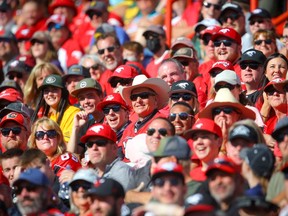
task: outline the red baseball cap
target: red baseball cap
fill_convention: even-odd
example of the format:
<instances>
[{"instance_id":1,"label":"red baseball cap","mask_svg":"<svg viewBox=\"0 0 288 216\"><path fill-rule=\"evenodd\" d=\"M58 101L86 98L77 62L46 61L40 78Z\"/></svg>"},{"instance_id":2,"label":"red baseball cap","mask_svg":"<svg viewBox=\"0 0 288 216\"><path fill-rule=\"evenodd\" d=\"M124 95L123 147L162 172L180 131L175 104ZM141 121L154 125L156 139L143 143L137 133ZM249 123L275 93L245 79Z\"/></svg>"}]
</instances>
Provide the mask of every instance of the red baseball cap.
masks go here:
<instances>
[{"instance_id":1,"label":"red baseball cap","mask_svg":"<svg viewBox=\"0 0 288 216\"><path fill-rule=\"evenodd\" d=\"M128 106L122 97L119 93L113 93L109 95L108 95L104 98L102 102L98 103L96 108L98 109L96 110L102 111L102 110L106 105L113 104L118 104L127 109L129 108Z\"/></svg>"},{"instance_id":2,"label":"red baseball cap","mask_svg":"<svg viewBox=\"0 0 288 216\"><path fill-rule=\"evenodd\" d=\"M66 26L67 28L68 24L68 21L66 17L64 15L54 14L55 15L51 15L46 22L46 26L48 27L50 23L59 24L61 26Z\"/></svg>"},{"instance_id":3,"label":"red baseball cap","mask_svg":"<svg viewBox=\"0 0 288 216\"><path fill-rule=\"evenodd\" d=\"M53 14L55 8L60 7L69 7L73 9L75 13L76 16L77 12L77 9L75 5L75 2L72 0L55 0L49 7L49 13L52 14Z\"/></svg>"},{"instance_id":4,"label":"red baseball cap","mask_svg":"<svg viewBox=\"0 0 288 216\"><path fill-rule=\"evenodd\" d=\"M24 28L19 29L15 34L15 38L16 36L17 40L22 40L20 39L26 40L30 40L32 37L35 31L36 30L32 30L32 28Z\"/></svg>"},{"instance_id":5,"label":"red baseball cap","mask_svg":"<svg viewBox=\"0 0 288 216\"><path fill-rule=\"evenodd\" d=\"M209 34L213 35L217 33L221 28L220 26L210 26L208 27L202 31L200 33L201 36L204 36L205 34Z\"/></svg>"},{"instance_id":6,"label":"red baseball cap","mask_svg":"<svg viewBox=\"0 0 288 216\"><path fill-rule=\"evenodd\" d=\"M11 102L23 102L23 98L22 98L20 93L16 90L13 88L8 88L4 90L0 93L0 100L3 99L4 99Z\"/></svg>"},{"instance_id":7,"label":"red baseball cap","mask_svg":"<svg viewBox=\"0 0 288 216\"><path fill-rule=\"evenodd\" d=\"M233 64L229 61L223 60L219 60L217 61L213 64L211 68L208 72L209 73L211 73L214 69L229 70L234 70Z\"/></svg>"},{"instance_id":8,"label":"red baseball cap","mask_svg":"<svg viewBox=\"0 0 288 216\"><path fill-rule=\"evenodd\" d=\"M273 86L275 89L280 89L278 88L277 88L273 85L280 85L284 83L285 79L281 78L276 78L278 79L274 79L269 82L264 88L265 93L266 91L269 86Z\"/></svg>"},{"instance_id":9,"label":"red baseball cap","mask_svg":"<svg viewBox=\"0 0 288 216\"><path fill-rule=\"evenodd\" d=\"M159 177L160 176L167 174L174 174L178 175L182 178L184 179L183 171L183 167L181 165L174 162L168 162L166 163L158 164L155 168L153 172L152 179L153 180Z\"/></svg>"},{"instance_id":10,"label":"red baseball cap","mask_svg":"<svg viewBox=\"0 0 288 216\"><path fill-rule=\"evenodd\" d=\"M202 131L206 131L214 134L221 138L222 138L222 133L221 129L213 120L205 118L199 118L195 123L192 128L193 129L187 130L184 134L184 135L186 139L190 139L196 132Z\"/></svg>"},{"instance_id":11,"label":"red baseball cap","mask_svg":"<svg viewBox=\"0 0 288 216\"><path fill-rule=\"evenodd\" d=\"M93 137L102 137L112 141L115 142L117 141L117 137L115 132L113 131L109 125L99 124L94 124L88 129L85 135L81 137L80 141L83 143L86 143L88 138Z\"/></svg>"},{"instance_id":12,"label":"red baseball cap","mask_svg":"<svg viewBox=\"0 0 288 216\"><path fill-rule=\"evenodd\" d=\"M26 128L27 129L28 129L27 126L29 126L29 123L28 123L23 115L19 113L15 112L11 112L9 113L3 117L0 123L0 127L2 127L5 123L9 121L13 121Z\"/></svg>"},{"instance_id":13,"label":"red baseball cap","mask_svg":"<svg viewBox=\"0 0 288 216\"><path fill-rule=\"evenodd\" d=\"M129 79L133 78L138 75L138 74L135 68L131 66L127 65L121 65L117 67L114 71L112 75L108 80L109 84L112 80L112 79L116 77L121 78Z\"/></svg>"},{"instance_id":14,"label":"red baseball cap","mask_svg":"<svg viewBox=\"0 0 288 216\"><path fill-rule=\"evenodd\" d=\"M219 158L215 158L212 163L208 166L208 168L206 172L206 176L208 176L211 172L211 171L216 169L219 170L229 173L234 174L238 172L237 166L236 165L230 158L226 157L217 157Z\"/></svg>"},{"instance_id":15,"label":"red baseball cap","mask_svg":"<svg viewBox=\"0 0 288 216\"><path fill-rule=\"evenodd\" d=\"M238 44L240 45L241 43L241 35L235 30L231 28L227 28L229 27L225 28L221 28L216 34L212 35L212 41L214 41L219 37L227 37L233 40Z\"/></svg>"}]
</instances>

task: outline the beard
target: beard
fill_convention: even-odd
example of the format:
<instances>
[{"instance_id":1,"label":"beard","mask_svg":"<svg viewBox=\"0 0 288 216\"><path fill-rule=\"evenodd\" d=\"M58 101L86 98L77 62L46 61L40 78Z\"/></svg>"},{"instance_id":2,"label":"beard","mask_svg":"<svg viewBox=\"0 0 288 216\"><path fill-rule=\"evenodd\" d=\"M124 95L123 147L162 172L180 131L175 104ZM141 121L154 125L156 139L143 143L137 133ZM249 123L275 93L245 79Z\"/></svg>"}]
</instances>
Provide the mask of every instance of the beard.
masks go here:
<instances>
[{"instance_id":1,"label":"beard","mask_svg":"<svg viewBox=\"0 0 288 216\"><path fill-rule=\"evenodd\" d=\"M22 215L26 215L38 213L42 212L44 210L47 203L46 200L46 195L45 193L41 193L40 192L39 197L35 198L25 197L21 200L20 201L18 197L17 206ZM24 200L25 201L30 201L30 204L26 205L23 205Z\"/></svg>"}]
</instances>

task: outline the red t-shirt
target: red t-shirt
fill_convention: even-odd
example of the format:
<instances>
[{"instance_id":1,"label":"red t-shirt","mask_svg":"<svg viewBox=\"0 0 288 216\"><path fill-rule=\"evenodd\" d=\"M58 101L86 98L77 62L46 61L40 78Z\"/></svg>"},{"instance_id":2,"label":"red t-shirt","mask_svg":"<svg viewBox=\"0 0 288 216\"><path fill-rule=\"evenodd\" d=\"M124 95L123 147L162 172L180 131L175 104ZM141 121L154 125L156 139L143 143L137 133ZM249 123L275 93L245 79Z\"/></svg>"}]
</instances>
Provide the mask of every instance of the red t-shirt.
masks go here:
<instances>
[{"instance_id":1,"label":"red t-shirt","mask_svg":"<svg viewBox=\"0 0 288 216\"><path fill-rule=\"evenodd\" d=\"M193 179L191 180L198 181L205 181L207 178L205 173L206 172L202 170L202 166L198 166L200 167L197 167L192 170L191 169L190 176Z\"/></svg>"},{"instance_id":2,"label":"red t-shirt","mask_svg":"<svg viewBox=\"0 0 288 216\"><path fill-rule=\"evenodd\" d=\"M113 89L108 81L109 78L113 75L113 71L106 69L108 70L105 70L103 74L101 76L99 82L101 84L102 90L104 95L109 95L113 93Z\"/></svg>"}]
</instances>

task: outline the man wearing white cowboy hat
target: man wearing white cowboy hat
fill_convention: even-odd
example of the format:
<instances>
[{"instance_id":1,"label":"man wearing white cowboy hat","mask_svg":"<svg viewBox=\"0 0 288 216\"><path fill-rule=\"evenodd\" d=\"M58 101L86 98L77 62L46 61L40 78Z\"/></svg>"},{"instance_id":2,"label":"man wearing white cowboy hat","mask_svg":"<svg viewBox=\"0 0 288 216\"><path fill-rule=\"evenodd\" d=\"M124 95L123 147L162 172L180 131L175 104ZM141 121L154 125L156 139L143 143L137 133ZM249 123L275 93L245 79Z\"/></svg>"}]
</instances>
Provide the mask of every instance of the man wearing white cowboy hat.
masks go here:
<instances>
[{"instance_id":1,"label":"man wearing white cowboy hat","mask_svg":"<svg viewBox=\"0 0 288 216\"><path fill-rule=\"evenodd\" d=\"M122 148L125 155L125 144L128 140L141 133L145 133L148 127L152 120L158 117L166 117L158 111L163 108L167 105L169 97L167 93L171 90L166 82L159 78L148 78L144 75L139 75L135 77L131 86L120 89L120 93L123 98L129 106L131 106L134 112L130 120L132 121L130 125L126 128L120 141L118 145L123 147Z\"/></svg>"}]
</instances>

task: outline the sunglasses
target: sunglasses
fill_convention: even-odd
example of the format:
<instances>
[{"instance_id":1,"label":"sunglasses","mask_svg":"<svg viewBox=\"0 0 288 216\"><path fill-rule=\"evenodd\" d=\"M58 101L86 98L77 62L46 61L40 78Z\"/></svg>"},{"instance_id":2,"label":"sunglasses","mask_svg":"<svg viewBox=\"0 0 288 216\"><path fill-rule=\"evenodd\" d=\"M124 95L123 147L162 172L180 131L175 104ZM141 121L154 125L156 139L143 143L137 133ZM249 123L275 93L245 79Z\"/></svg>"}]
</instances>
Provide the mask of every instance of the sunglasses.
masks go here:
<instances>
[{"instance_id":1,"label":"sunglasses","mask_svg":"<svg viewBox=\"0 0 288 216\"><path fill-rule=\"evenodd\" d=\"M98 52L99 55L103 55L106 49L109 53L110 53L114 51L117 47L118 46L111 46L109 47L108 47L104 49L99 49Z\"/></svg>"},{"instance_id":2,"label":"sunglasses","mask_svg":"<svg viewBox=\"0 0 288 216\"><path fill-rule=\"evenodd\" d=\"M155 96L155 94L148 92L141 92L143 93L135 94L130 95L131 102L132 101L136 101L139 96L141 99L148 99L150 95L151 96Z\"/></svg>"},{"instance_id":3,"label":"sunglasses","mask_svg":"<svg viewBox=\"0 0 288 216\"><path fill-rule=\"evenodd\" d=\"M86 191L92 187L92 184L87 182L81 181L81 183L78 183L77 185L77 183L70 185L70 188L73 190L71 191L77 192L81 187Z\"/></svg>"},{"instance_id":4,"label":"sunglasses","mask_svg":"<svg viewBox=\"0 0 288 216\"><path fill-rule=\"evenodd\" d=\"M57 135L57 134L56 130L49 130L45 132L43 131L36 131L35 133L35 137L37 140L41 140L45 138L44 137L46 134L48 138L51 139L55 138Z\"/></svg>"},{"instance_id":5,"label":"sunglasses","mask_svg":"<svg viewBox=\"0 0 288 216\"><path fill-rule=\"evenodd\" d=\"M251 69L255 70L259 68L258 67L261 65L258 63L254 63L250 62L248 63L242 62L244 63L240 63L240 68L243 70L247 68L248 67Z\"/></svg>"},{"instance_id":6,"label":"sunglasses","mask_svg":"<svg viewBox=\"0 0 288 216\"><path fill-rule=\"evenodd\" d=\"M46 41L42 41L37 39L33 39L32 41L31 39L31 44L33 47L36 43L40 44L44 44L45 42Z\"/></svg>"},{"instance_id":7,"label":"sunglasses","mask_svg":"<svg viewBox=\"0 0 288 216\"><path fill-rule=\"evenodd\" d=\"M221 10L222 6L220 4L216 4L210 3L204 1L203 4L204 7L206 8L210 8L212 5L214 9L217 10Z\"/></svg>"},{"instance_id":8,"label":"sunglasses","mask_svg":"<svg viewBox=\"0 0 288 216\"><path fill-rule=\"evenodd\" d=\"M213 116L218 115L223 111L225 114L231 114L232 112L236 112L236 110L234 108L230 107L224 107L220 108L216 108L212 110L212 114Z\"/></svg>"},{"instance_id":9,"label":"sunglasses","mask_svg":"<svg viewBox=\"0 0 288 216\"><path fill-rule=\"evenodd\" d=\"M89 68L92 68L94 70L98 70L99 68L99 64L94 64L96 65L93 65Z\"/></svg>"},{"instance_id":10,"label":"sunglasses","mask_svg":"<svg viewBox=\"0 0 288 216\"><path fill-rule=\"evenodd\" d=\"M125 79L113 79L110 83L110 84L112 88L116 88L119 82L121 84L119 85L125 86L130 85L132 83L133 79L127 78Z\"/></svg>"},{"instance_id":11,"label":"sunglasses","mask_svg":"<svg viewBox=\"0 0 288 216\"><path fill-rule=\"evenodd\" d=\"M151 183L155 186L159 187L163 187L167 181L169 182L171 186L178 186L180 183L180 179L178 178L171 178L165 179L161 178L157 178Z\"/></svg>"},{"instance_id":12,"label":"sunglasses","mask_svg":"<svg viewBox=\"0 0 288 216\"><path fill-rule=\"evenodd\" d=\"M189 65L189 61L180 61L180 63L183 64L181 65L185 67Z\"/></svg>"},{"instance_id":13,"label":"sunglasses","mask_svg":"<svg viewBox=\"0 0 288 216\"><path fill-rule=\"evenodd\" d=\"M279 95L280 94L283 93L279 91L272 87L273 88L269 88L265 90L266 94L269 96L273 96L276 91Z\"/></svg>"},{"instance_id":14,"label":"sunglasses","mask_svg":"<svg viewBox=\"0 0 288 216\"><path fill-rule=\"evenodd\" d=\"M18 79L22 79L23 78L23 74L22 73L18 73L16 74L12 74L8 75L8 79L13 80L16 76Z\"/></svg>"},{"instance_id":15,"label":"sunglasses","mask_svg":"<svg viewBox=\"0 0 288 216\"><path fill-rule=\"evenodd\" d=\"M214 78L220 73L222 72L218 70L213 70L215 71L210 72L210 76L213 78Z\"/></svg>"},{"instance_id":16,"label":"sunglasses","mask_svg":"<svg viewBox=\"0 0 288 216\"><path fill-rule=\"evenodd\" d=\"M159 130L158 128L158 133L162 136L166 136L167 134L167 130L164 128L160 128ZM152 136L156 131L156 129L154 128L149 128L146 133L147 133L148 136Z\"/></svg>"},{"instance_id":17,"label":"sunglasses","mask_svg":"<svg viewBox=\"0 0 288 216\"><path fill-rule=\"evenodd\" d=\"M169 121L171 121L171 122L175 120L177 115L179 116L180 120L186 120L190 117L193 117L193 115L191 115L185 112L182 112L178 113L170 113L168 117Z\"/></svg>"},{"instance_id":18,"label":"sunglasses","mask_svg":"<svg viewBox=\"0 0 288 216\"><path fill-rule=\"evenodd\" d=\"M227 22L228 18L232 20L233 21L237 20L240 16L241 15L236 13L234 14L225 15L220 18L220 22L223 23Z\"/></svg>"},{"instance_id":19,"label":"sunglasses","mask_svg":"<svg viewBox=\"0 0 288 216\"><path fill-rule=\"evenodd\" d=\"M214 88L217 93L221 88L228 88L231 92L236 86L237 85L232 85L228 83L227 83L223 85L216 85Z\"/></svg>"},{"instance_id":20,"label":"sunglasses","mask_svg":"<svg viewBox=\"0 0 288 216\"><path fill-rule=\"evenodd\" d=\"M87 141L85 145L88 147L86 148L92 148L94 145L95 144L99 147L103 147L107 145L109 141L106 139L103 139L94 141L88 142Z\"/></svg>"},{"instance_id":21,"label":"sunglasses","mask_svg":"<svg viewBox=\"0 0 288 216\"><path fill-rule=\"evenodd\" d=\"M60 29L63 27L61 24L56 23L52 23L48 25L48 31L51 31L53 29L59 30Z\"/></svg>"},{"instance_id":22,"label":"sunglasses","mask_svg":"<svg viewBox=\"0 0 288 216\"><path fill-rule=\"evenodd\" d=\"M201 38L203 41L203 43L206 47L211 39L211 35L207 34L204 34L206 35Z\"/></svg>"},{"instance_id":23,"label":"sunglasses","mask_svg":"<svg viewBox=\"0 0 288 216\"><path fill-rule=\"evenodd\" d=\"M11 40L12 39L6 38L0 38L0 42L2 42L9 43Z\"/></svg>"},{"instance_id":24,"label":"sunglasses","mask_svg":"<svg viewBox=\"0 0 288 216\"><path fill-rule=\"evenodd\" d=\"M249 24L252 25L254 25L256 23L261 24L265 21L262 19L254 19L256 20L251 20Z\"/></svg>"},{"instance_id":25,"label":"sunglasses","mask_svg":"<svg viewBox=\"0 0 288 216\"><path fill-rule=\"evenodd\" d=\"M20 128L22 127L15 127L11 128L2 128L1 130L1 134L6 137L9 136L10 132L11 130L14 135L18 135L20 134L22 129Z\"/></svg>"},{"instance_id":26,"label":"sunglasses","mask_svg":"<svg viewBox=\"0 0 288 216\"><path fill-rule=\"evenodd\" d=\"M277 134L276 140L278 144L281 142L283 142L286 135L288 135L288 131L287 128L282 130L281 131L278 135Z\"/></svg>"},{"instance_id":27,"label":"sunglasses","mask_svg":"<svg viewBox=\"0 0 288 216\"><path fill-rule=\"evenodd\" d=\"M222 43L223 43L225 47L230 47L232 45L233 41L229 40L217 40L219 41L214 41L214 46L216 47L220 47Z\"/></svg>"},{"instance_id":28,"label":"sunglasses","mask_svg":"<svg viewBox=\"0 0 288 216\"><path fill-rule=\"evenodd\" d=\"M119 112L121 108L121 106L119 105L114 105L112 106L107 106L102 109L103 113L106 115L108 115L111 109L112 109L113 112Z\"/></svg>"},{"instance_id":29,"label":"sunglasses","mask_svg":"<svg viewBox=\"0 0 288 216\"><path fill-rule=\"evenodd\" d=\"M265 40L258 40L254 41L255 46L256 45L261 45L264 41L264 43L269 45L272 44L272 39L267 39Z\"/></svg>"},{"instance_id":30,"label":"sunglasses","mask_svg":"<svg viewBox=\"0 0 288 216\"><path fill-rule=\"evenodd\" d=\"M185 101L190 101L192 99L193 95L188 93L184 93L186 94L171 94L170 98L175 102L179 101L180 97L181 98Z\"/></svg>"},{"instance_id":31,"label":"sunglasses","mask_svg":"<svg viewBox=\"0 0 288 216\"><path fill-rule=\"evenodd\" d=\"M22 185L16 186L12 189L14 189L14 193L17 195L20 195L21 194L23 189L25 188L28 192L35 192L39 187L36 185L30 183L29 185Z\"/></svg>"}]
</instances>

